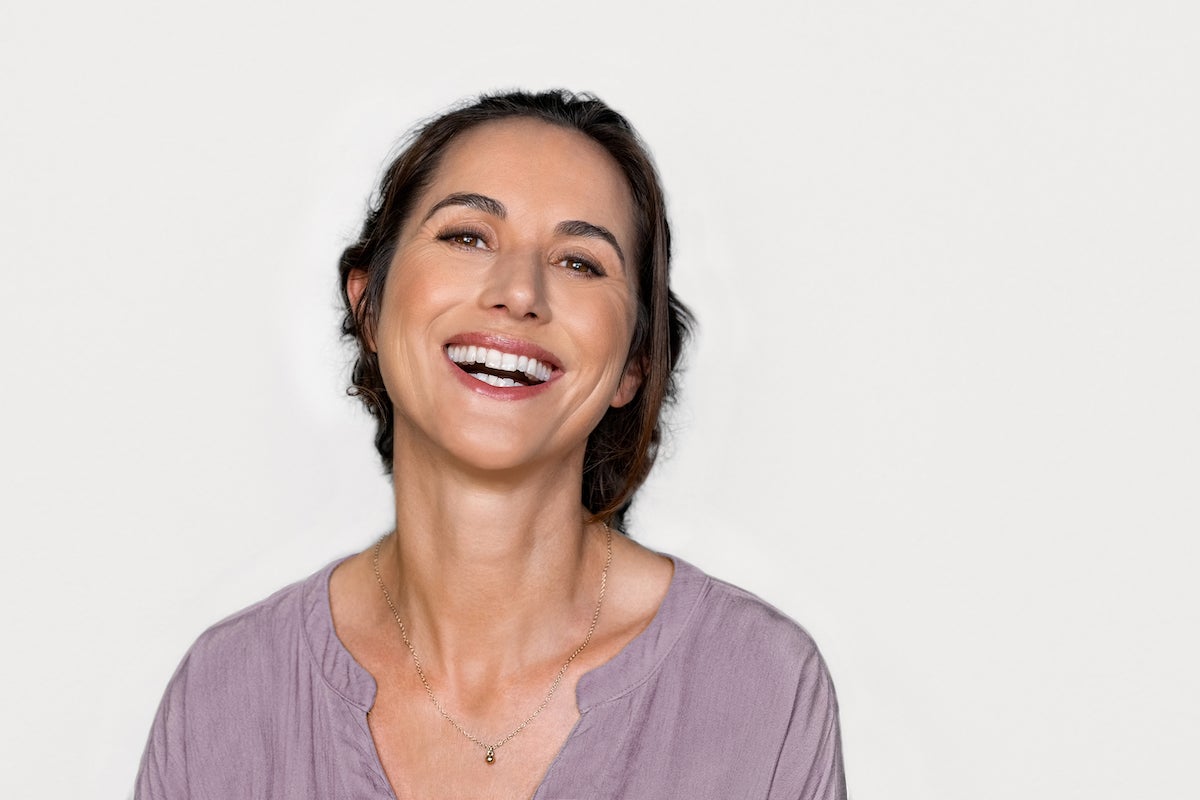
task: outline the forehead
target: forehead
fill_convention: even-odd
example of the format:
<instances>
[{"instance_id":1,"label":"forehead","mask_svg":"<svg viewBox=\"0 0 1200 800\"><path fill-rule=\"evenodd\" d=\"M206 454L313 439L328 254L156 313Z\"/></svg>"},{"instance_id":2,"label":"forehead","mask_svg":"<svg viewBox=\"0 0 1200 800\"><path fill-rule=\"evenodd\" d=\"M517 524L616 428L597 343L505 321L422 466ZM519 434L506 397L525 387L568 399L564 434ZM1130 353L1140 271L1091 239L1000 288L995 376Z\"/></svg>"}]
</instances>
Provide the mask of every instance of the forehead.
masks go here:
<instances>
[{"instance_id":1,"label":"forehead","mask_svg":"<svg viewBox=\"0 0 1200 800\"><path fill-rule=\"evenodd\" d=\"M553 225L564 220L582 220L611 229L628 252L633 252L633 201L626 179L615 159L599 144L578 131L531 119L513 119L484 123L460 135L448 145L420 204L425 209L452 192L477 192L501 201L513 218L548 221Z\"/></svg>"}]
</instances>

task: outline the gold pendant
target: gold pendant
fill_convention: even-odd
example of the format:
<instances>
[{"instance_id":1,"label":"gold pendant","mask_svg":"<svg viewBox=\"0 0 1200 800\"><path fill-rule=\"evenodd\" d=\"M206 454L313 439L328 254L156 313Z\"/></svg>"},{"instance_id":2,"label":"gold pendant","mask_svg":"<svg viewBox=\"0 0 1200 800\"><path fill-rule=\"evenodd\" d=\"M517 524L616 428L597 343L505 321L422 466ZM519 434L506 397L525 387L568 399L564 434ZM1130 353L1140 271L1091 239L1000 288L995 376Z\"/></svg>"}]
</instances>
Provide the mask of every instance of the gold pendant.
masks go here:
<instances>
[{"instance_id":1,"label":"gold pendant","mask_svg":"<svg viewBox=\"0 0 1200 800\"><path fill-rule=\"evenodd\" d=\"M493 764L495 761L494 747L488 745L487 752L485 758L486 763Z\"/></svg>"}]
</instances>

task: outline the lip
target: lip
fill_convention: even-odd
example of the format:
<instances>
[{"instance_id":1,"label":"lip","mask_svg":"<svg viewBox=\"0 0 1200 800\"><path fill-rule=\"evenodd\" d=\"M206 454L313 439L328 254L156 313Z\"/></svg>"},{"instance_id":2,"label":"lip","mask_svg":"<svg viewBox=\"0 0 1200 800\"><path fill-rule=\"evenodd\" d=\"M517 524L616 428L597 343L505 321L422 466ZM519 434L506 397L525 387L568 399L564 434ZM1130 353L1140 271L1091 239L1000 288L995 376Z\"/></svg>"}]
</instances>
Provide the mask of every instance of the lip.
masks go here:
<instances>
[{"instance_id":1,"label":"lip","mask_svg":"<svg viewBox=\"0 0 1200 800\"><path fill-rule=\"evenodd\" d=\"M442 350L445 362L462 385L477 393L494 399L505 400L529 399L541 395L563 372L560 360L551 352L531 342L503 335L483 332L469 332L452 336L443 343ZM462 369L446 355L446 347L452 345L473 345L477 347L485 347L534 359L551 368L551 376L546 382L531 386L496 387L478 380Z\"/></svg>"},{"instance_id":2,"label":"lip","mask_svg":"<svg viewBox=\"0 0 1200 800\"><path fill-rule=\"evenodd\" d=\"M561 372L560 361L557 356L533 343L523 340L503 335L480 332L471 332L454 336L443 343L443 349L450 345L469 345L480 346L534 358L540 362L551 367L554 373Z\"/></svg>"}]
</instances>

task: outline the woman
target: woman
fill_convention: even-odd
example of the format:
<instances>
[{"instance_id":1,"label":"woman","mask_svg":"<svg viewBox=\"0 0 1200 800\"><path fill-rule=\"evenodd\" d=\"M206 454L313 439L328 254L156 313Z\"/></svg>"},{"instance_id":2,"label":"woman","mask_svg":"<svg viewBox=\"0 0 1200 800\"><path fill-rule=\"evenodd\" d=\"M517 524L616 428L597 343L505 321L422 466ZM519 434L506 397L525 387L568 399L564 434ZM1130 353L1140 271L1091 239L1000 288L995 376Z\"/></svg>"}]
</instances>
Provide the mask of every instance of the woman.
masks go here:
<instances>
[{"instance_id":1,"label":"woman","mask_svg":"<svg viewBox=\"0 0 1200 800\"><path fill-rule=\"evenodd\" d=\"M343 253L340 269L346 312L344 331L359 345L353 388L378 421L377 449L394 477L396 528L377 543L209 629L191 650L166 691L138 776L138 797L587 798L844 797L835 694L814 644L793 622L749 594L710 578L684 562L649 551L614 531L654 460L661 406L668 400L689 317L668 288L669 233L661 191L650 158L628 122L595 98L552 92L488 96L425 124L387 171L358 240Z\"/></svg>"}]
</instances>

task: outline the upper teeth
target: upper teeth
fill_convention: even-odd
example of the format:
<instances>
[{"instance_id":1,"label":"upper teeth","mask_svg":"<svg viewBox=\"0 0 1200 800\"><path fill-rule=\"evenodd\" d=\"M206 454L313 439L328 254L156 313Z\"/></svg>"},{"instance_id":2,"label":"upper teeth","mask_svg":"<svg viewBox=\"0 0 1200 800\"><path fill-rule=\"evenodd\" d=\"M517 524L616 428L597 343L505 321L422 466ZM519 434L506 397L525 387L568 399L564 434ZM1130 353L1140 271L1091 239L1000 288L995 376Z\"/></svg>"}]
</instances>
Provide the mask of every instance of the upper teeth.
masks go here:
<instances>
[{"instance_id":1,"label":"upper teeth","mask_svg":"<svg viewBox=\"0 0 1200 800\"><path fill-rule=\"evenodd\" d=\"M513 372L522 372L533 380L541 382L549 380L552 368L530 357L472 345L449 345L446 349L449 358L457 364L483 364L489 368Z\"/></svg>"}]
</instances>

